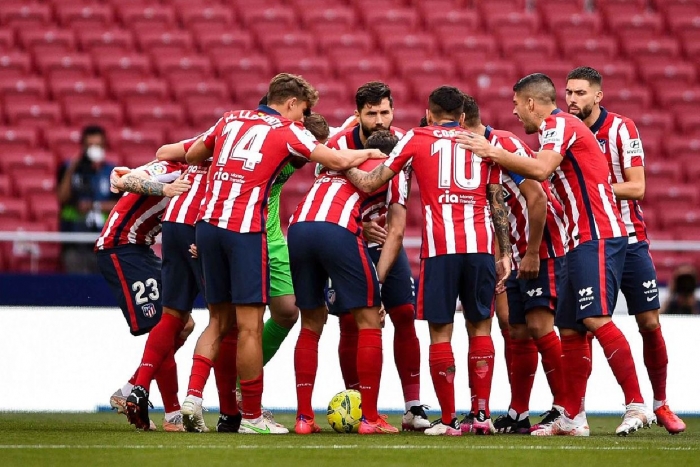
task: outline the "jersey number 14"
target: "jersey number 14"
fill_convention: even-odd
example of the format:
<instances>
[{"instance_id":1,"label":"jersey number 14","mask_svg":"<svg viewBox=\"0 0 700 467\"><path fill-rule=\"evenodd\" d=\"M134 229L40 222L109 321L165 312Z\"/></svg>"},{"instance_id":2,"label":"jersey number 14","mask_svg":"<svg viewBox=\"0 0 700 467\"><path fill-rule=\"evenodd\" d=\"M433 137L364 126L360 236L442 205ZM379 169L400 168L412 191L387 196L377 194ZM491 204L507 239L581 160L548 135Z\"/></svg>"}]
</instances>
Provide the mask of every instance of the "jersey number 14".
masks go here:
<instances>
[{"instance_id":1,"label":"jersey number 14","mask_svg":"<svg viewBox=\"0 0 700 467\"><path fill-rule=\"evenodd\" d=\"M233 121L226 124L222 133L226 138L220 152L217 162L217 166L224 166L228 160L243 160L243 170L252 171L258 163L262 162L262 156L261 149L266 137L271 129L269 125L253 125L236 141L238 134L245 123L240 121Z\"/></svg>"}]
</instances>

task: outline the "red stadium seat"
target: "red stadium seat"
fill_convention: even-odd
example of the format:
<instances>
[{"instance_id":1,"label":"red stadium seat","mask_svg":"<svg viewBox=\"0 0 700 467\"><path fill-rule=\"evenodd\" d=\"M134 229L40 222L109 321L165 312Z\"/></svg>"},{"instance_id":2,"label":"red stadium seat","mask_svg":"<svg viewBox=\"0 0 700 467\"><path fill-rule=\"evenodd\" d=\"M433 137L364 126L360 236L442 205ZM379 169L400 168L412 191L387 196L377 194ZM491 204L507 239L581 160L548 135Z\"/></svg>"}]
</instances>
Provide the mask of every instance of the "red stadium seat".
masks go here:
<instances>
[{"instance_id":1,"label":"red stadium seat","mask_svg":"<svg viewBox=\"0 0 700 467\"><path fill-rule=\"evenodd\" d=\"M647 184L646 188L645 199L648 198L650 203L653 202L663 206L673 205L679 203L691 206L697 206L700 196L697 185L685 184L680 184L672 186L666 186L654 184Z\"/></svg>"},{"instance_id":2,"label":"red stadium seat","mask_svg":"<svg viewBox=\"0 0 700 467\"><path fill-rule=\"evenodd\" d=\"M382 9L370 8L359 12L362 17L366 28L374 32L376 36L396 36L406 34L407 31L415 31L419 25L419 18L418 13L415 9L409 8L395 8L388 5Z\"/></svg>"},{"instance_id":3,"label":"red stadium seat","mask_svg":"<svg viewBox=\"0 0 700 467\"><path fill-rule=\"evenodd\" d=\"M130 168L137 168L147 164L155 159L155 154L149 151L136 153L132 152L123 154L123 165Z\"/></svg>"},{"instance_id":4,"label":"red stadium seat","mask_svg":"<svg viewBox=\"0 0 700 467\"><path fill-rule=\"evenodd\" d=\"M44 129L44 140L48 149L55 155L58 160L64 160L73 157L79 153L80 149L80 141L81 133L79 129L75 127L57 127Z\"/></svg>"},{"instance_id":5,"label":"red stadium seat","mask_svg":"<svg viewBox=\"0 0 700 467\"><path fill-rule=\"evenodd\" d=\"M0 160L0 171L7 173L18 169L42 171L48 174L53 174L56 169L56 160L50 152L44 151L38 151L19 152L5 152Z\"/></svg>"},{"instance_id":6,"label":"red stadium seat","mask_svg":"<svg viewBox=\"0 0 700 467\"><path fill-rule=\"evenodd\" d=\"M205 130L213 126L222 116L226 112L233 109L227 103L219 102L219 104L202 106L195 103L191 103L187 105L187 116L191 124L195 128L199 128ZM196 136L194 134L190 136Z\"/></svg>"},{"instance_id":7,"label":"red stadium seat","mask_svg":"<svg viewBox=\"0 0 700 467\"><path fill-rule=\"evenodd\" d=\"M4 173L0 173L0 198L4 197L8 197L12 195L11 179L9 175Z\"/></svg>"},{"instance_id":8,"label":"red stadium seat","mask_svg":"<svg viewBox=\"0 0 700 467\"><path fill-rule=\"evenodd\" d=\"M40 72L45 76L49 76L52 78L72 78L79 79L91 77L93 74L93 64L90 56L86 54L72 53L58 53L48 52L48 53L35 56L36 64Z\"/></svg>"},{"instance_id":9,"label":"red stadium seat","mask_svg":"<svg viewBox=\"0 0 700 467\"><path fill-rule=\"evenodd\" d=\"M596 6L608 19L621 16L630 17L641 14L646 12L646 0L596 0Z\"/></svg>"},{"instance_id":10,"label":"red stadium seat","mask_svg":"<svg viewBox=\"0 0 700 467\"><path fill-rule=\"evenodd\" d=\"M696 115L686 115L678 119L678 125L682 134L691 136L696 137L700 136L700 115L694 114Z\"/></svg>"},{"instance_id":11,"label":"red stadium seat","mask_svg":"<svg viewBox=\"0 0 700 467\"><path fill-rule=\"evenodd\" d=\"M57 197L55 196L55 188L49 193L31 193L29 196L29 205L30 217L33 221L43 223L48 226L54 231L58 230L60 208Z\"/></svg>"},{"instance_id":12,"label":"red stadium seat","mask_svg":"<svg viewBox=\"0 0 700 467\"><path fill-rule=\"evenodd\" d=\"M60 104L54 102L43 101L45 102L20 102L12 104L6 102L5 111L8 121L11 125L24 126L33 125L37 127L44 128L60 124L63 121Z\"/></svg>"},{"instance_id":13,"label":"red stadium seat","mask_svg":"<svg viewBox=\"0 0 700 467\"><path fill-rule=\"evenodd\" d=\"M284 32L280 33L267 33L260 36L259 41L264 51L269 55L273 55L277 57L306 57L312 55L314 50L314 38L310 33L298 32Z\"/></svg>"},{"instance_id":14,"label":"red stadium seat","mask_svg":"<svg viewBox=\"0 0 700 467\"><path fill-rule=\"evenodd\" d=\"M355 11L350 8L342 7L335 7L330 8L325 4L323 7L296 11L303 11L304 13L300 15L304 24L304 29L313 31L315 35L324 35L329 34L336 35L353 32L357 30L358 20Z\"/></svg>"},{"instance_id":15,"label":"red stadium seat","mask_svg":"<svg viewBox=\"0 0 700 467\"><path fill-rule=\"evenodd\" d=\"M684 158L687 162L692 156L696 160L700 160L700 138L688 138L687 136L672 136L666 139L667 156L675 158Z\"/></svg>"},{"instance_id":16,"label":"red stadium seat","mask_svg":"<svg viewBox=\"0 0 700 467\"><path fill-rule=\"evenodd\" d=\"M700 87L696 86L692 87L667 89L657 89L657 101L664 109L682 114L696 114L700 104Z\"/></svg>"},{"instance_id":17,"label":"red stadium seat","mask_svg":"<svg viewBox=\"0 0 700 467\"><path fill-rule=\"evenodd\" d=\"M548 28L551 33L560 37L594 37L599 34L602 26L602 21L599 13L589 12L585 13L581 10L575 13L571 13L564 10L551 8L543 12L543 19Z\"/></svg>"},{"instance_id":18,"label":"red stadium seat","mask_svg":"<svg viewBox=\"0 0 700 467\"><path fill-rule=\"evenodd\" d=\"M0 96L4 102L12 101L16 102L19 100L30 102L35 102L45 99L47 94L45 82L42 78L29 76L25 78L0 78Z\"/></svg>"},{"instance_id":19,"label":"red stadium seat","mask_svg":"<svg viewBox=\"0 0 700 467\"><path fill-rule=\"evenodd\" d=\"M621 60L615 60L615 61L596 63L598 64L592 65L600 72L603 77L603 86L605 92L627 87L635 83L636 79L636 71L634 66L632 63Z\"/></svg>"},{"instance_id":20,"label":"red stadium seat","mask_svg":"<svg viewBox=\"0 0 700 467\"><path fill-rule=\"evenodd\" d=\"M127 106L127 113L129 120L134 127L141 128L151 128L164 129L172 125L182 125L186 119L182 107L176 104L162 104L154 106L149 104L138 103L134 103Z\"/></svg>"},{"instance_id":21,"label":"red stadium seat","mask_svg":"<svg viewBox=\"0 0 700 467\"><path fill-rule=\"evenodd\" d=\"M397 61L403 61L409 57L412 59L423 58L427 58L434 55L437 47L435 37L429 34L407 34L400 36L380 36L378 40L380 46L383 50Z\"/></svg>"},{"instance_id":22,"label":"red stadium seat","mask_svg":"<svg viewBox=\"0 0 700 467\"><path fill-rule=\"evenodd\" d=\"M121 106L115 103L109 102L103 102L101 103L76 103L65 106L65 111L68 123L79 126L94 124L100 124L106 126L118 126L122 124L123 118Z\"/></svg>"},{"instance_id":23,"label":"red stadium seat","mask_svg":"<svg viewBox=\"0 0 700 467\"><path fill-rule=\"evenodd\" d=\"M169 142L177 142L192 138L202 134L202 133L210 128L217 121L212 121L208 126L200 128L196 128L187 126L182 126L174 127L166 129L166 140ZM219 118L222 116L220 114Z\"/></svg>"},{"instance_id":24,"label":"red stadium seat","mask_svg":"<svg viewBox=\"0 0 700 467\"><path fill-rule=\"evenodd\" d=\"M53 198L56 199L56 189L57 183L55 173L46 173L34 170L21 169L17 169L10 173L13 179L15 192L17 196L27 200L33 194L53 195Z\"/></svg>"},{"instance_id":25,"label":"red stadium seat","mask_svg":"<svg viewBox=\"0 0 700 467\"><path fill-rule=\"evenodd\" d=\"M0 54L0 78L18 78L27 75L31 68L31 61L29 56L30 55L18 52L11 51L9 52Z\"/></svg>"},{"instance_id":26,"label":"red stadium seat","mask_svg":"<svg viewBox=\"0 0 700 467\"><path fill-rule=\"evenodd\" d=\"M28 207L24 199L12 197L4 197L0 199L0 220L11 220L22 221L28 219Z\"/></svg>"},{"instance_id":27,"label":"red stadium seat","mask_svg":"<svg viewBox=\"0 0 700 467\"><path fill-rule=\"evenodd\" d=\"M51 83L51 88L53 99L61 101L69 101L71 104L75 102L92 102L105 99L106 95L106 87L104 81L98 78L90 78L77 81L70 79L54 79Z\"/></svg>"},{"instance_id":28,"label":"red stadium seat","mask_svg":"<svg viewBox=\"0 0 700 467\"><path fill-rule=\"evenodd\" d=\"M534 37L514 37L507 34L500 40L503 56L504 58L516 60L520 63L535 63L549 60L553 57L556 51L556 45L555 40L552 36L541 35Z\"/></svg>"},{"instance_id":29,"label":"red stadium seat","mask_svg":"<svg viewBox=\"0 0 700 467\"><path fill-rule=\"evenodd\" d=\"M485 88L479 90L477 96L477 101L482 106L489 109L492 113L492 120L487 123L501 128L517 121L513 115L513 94L512 84L503 86L493 86Z\"/></svg>"},{"instance_id":30,"label":"red stadium seat","mask_svg":"<svg viewBox=\"0 0 700 467\"><path fill-rule=\"evenodd\" d=\"M114 14L111 6L92 3L85 5L74 4L72 5L56 5L56 13L61 25L65 27L71 27L76 30L83 29L100 29L111 26L114 22Z\"/></svg>"},{"instance_id":31,"label":"red stadium seat","mask_svg":"<svg viewBox=\"0 0 700 467\"><path fill-rule=\"evenodd\" d=\"M151 72L151 61L147 56L133 53L126 53L122 54L107 55L97 54L95 57L96 66L99 74L112 80L144 78L150 76Z\"/></svg>"},{"instance_id":32,"label":"red stadium seat","mask_svg":"<svg viewBox=\"0 0 700 467\"><path fill-rule=\"evenodd\" d=\"M489 33L502 37L526 37L538 33L539 23L539 18L535 13L517 12L512 10L494 9L485 19ZM491 1L488 8L491 9Z\"/></svg>"},{"instance_id":33,"label":"red stadium seat","mask_svg":"<svg viewBox=\"0 0 700 467\"><path fill-rule=\"evenodd\" d=\"M152 30L152 31L140 33L136 37L139 46L143 53L149 53L152 57L177 56L186 54L192 51L194 42L190 33L186 31L176 30L166 31Z\"/></svg>"},{"instance_id":34,"label":"red stadium seat","mask_svg":"<svg viewBox=\"0 0 700 467\"><path fill-rule=\"evenodd\" d=\"M665 160L648 161L650 160L645 161L645 169L646 177L649 183L668 185L682 182L683 174L681 166L673 159L668 160L664 159Z\"/></svg>"},{"instance_id":35,"label":"red stadium seat","mask_svg":"<svg viewBox=\"0 0 700 467\"><path fill-rule=\"evenodd\" d=\"M28 151L38 146L38 136L37 129L33 127L11 127L5 126L0 128L0 152L5 153L17 151Z\"/></svg>"},{"instance_id":36,"label":"red stadium seat","mask_svg":"<svg viewBox=\"0 0 700 467\"><path fill-rule=\"evenodd\" d=\"M467 82L470 88L475 90L501 86L510 86L511 90L513 85L519 77L514 63L509 61L489 61L480 63L464 64L457 64L464 67L460 70L458 67L458 71ZM512 95L507 99L512 101Z\"/></svg>"},{"instance_id":37,"label":"red stadium seat","mask_svg":"<svg viewBox=\"0 0 700 467\"><path fill-rule=\"evenodd\" d=\"M259 35L267 33L271 31L288 30L296 30L295 25L296 17L293 10L289 7L277 6L275 7L254 5L256 6L247 6L241 13L242 24Z\"/></svg>"},{"instance_id":38,"label":"red stadium seat","mask_svg":"<svg viewBox=\"0 0 700 467\"><path fill-rule=\"evenodd\" d=\"M547 60L540 62L524 62L517 60L520 66L519 73L522 77L532 73L543 73L550 77L554 83L557 89L562 88L566 85L566 78L569 72L575 68L572 62L568 61Z\"/></svg>"},{"instance_id":39,"label":"red stadium seat","mask_svg":"<svg viewBox=\"0 0 700 467\"><path fill-rule=\"evenodd\" d=\"M15 49L15 38L14 31L10 29L0 29L0 54L10 51Z\"/></svg>"},{"instance_id":40,"label":"red stadium seat","mask_svg":"<svg viewBox=\"0 0 700 467\"><path fill-rule=\"evenodd\" d=\"M698 14L679 16L671 16L667 18L668 20L669 28L673 33L677 35L681 35L687 32L697 31L700 27L700 13Z\"/></svg>"},{"instance_id":41,"label":"red stadium seat","mask_svg":"<svg viewBox=\"0 0 700 467\"><path fill-rule=\"evenodd\" d=\"M321 80L323 81L313 82L313 85L319 93L320 100L321 104L325 100L347 103L349 101L354 100L354 90L350 91L345 83L340 81L328 80ZM315 107L313 111L317 111Z\"/></svg>"},{"instance_id":42,"label":"red stadium seat","mask_svg":"<svg viewBox=\"0 0 700 467\"><path fill-rule=\"evenodd\" d=\"M695 227L700 225L700 209L687 206L667 206L664 210L660 212L661 220L665 230L677 230L681 228Z\"/></svg>"},{"instance_id":43,"label":"red stadium seat","mask_svg":"<svg viewBox=\"0 0 700 467\"><path fill-rule=\"evenodd\" d=\"M339 78L343 78L350 85L358 86L369 81L378 80L386 80L390 75L391 69L386 59L378 57L368 57L359 61L353 62L340 61L336 63L336 73Z\"/></svg>"},{"instance_id":44,"label":"red stadium seat","mask_svg":"<svg viewBox=\"0 0 700 467\"><path fill-rule=\"evenodd\" d=\"M233 10L224 6L214 4L203 7L200 5L184 2L176 7L178 16L184 27L192 31L204 31L210 28L219 26L228 29L233 29L234 17Z\"/></svg>"},{"instance_id":45,"label":"red stadium seat","mask_svg":"<svg viewBox=\"0 0 700 467\"><path fill-rule=\"evenodd\" d=\"M19 4L9 2L5 4L0 5L0 25L21 29L40 29L50 24L52 15L50 6L46 4L34 2L23 2Z\"/></svg>"},{"instance_id":46,"label":"red stadium seat","mask_svg":"<svg viewBox=\"0 0 700 467\"><path fill-rule=\"evenodd\" d=\"M215 31L214 32L204 31L198 33L195 37L195 41L200 51L205 54L215 57L223 56L225 54L235 54L250 51L253 45L253 40L250 34L245 31L238 30L223 33Z\"/></svg>"},{"instance_id":47,"label":"red stadium seat","mask_svg":"<svg viewBox=\"0 0 700 467\"><path fill-rule=\"evenodd\" d=\"M155 67L161 77L172 81L191 82L197 82L211 76L213 72L211 63L208 57L199 55L177 56L158 56L154 56Z\"/></svg>"},{"instance_id":48,"label":"red stadium seat","mask_svg":"<svg viewBox=\"0 0 700 467\"><path fill-rule=\"evenodd\" d=\"M439 41L442 47L443 54L452 58L457 63L469 64L472 63L484 62L493 59L498 53L496 39L491 35L467 34L466 35L440 36Z\"/></svg>"},{"instance_id":49,"label":"red stadium seat","mask_svg":"<svg viewBox=\"0 0 700 467\"><path fill-rule=\"evenodd\" d=\"M559 35L559 40L564 57L579 63L590 63L590 64L609 61L615 58L618 50L617 45L617 41L611 37L607 37L587 38L583 41L579 36Z\"/></svg>"},{"instance_id":50,"label":"red stadium seat","mask_svg":"<svg viewBox=\"0 0 700 467\"><path fill-rule=\"evenodd\" d=\"M171 88L176 101L188 103L189 99L204 98L209 98L214 99L222 103L229 103L231 99L228 88L224 82L212 79L204 79L197 82L182 82L175 80L170 80Z\"/></svg>"},{"instance_id":51,"label":"red stadium seat","mask_svg":"<svg viewBox=\"0 0 700 467\"><path fill-rule=\"evenodd\" d=\"M129 128L124 128L119 131L108 133L109 146L113 149L122 153L137 152L139 153L150 152L154 155L158 148L167 142L165 138L163 130L153 129L147 129L133 130Z\"/></svg>"},{"instance_id":52,"label":"red stadium seat","mask_svg":"<svg viewBox=\"0 0 700 467\"><path fill-rule=\"evenodd\" d=\"M658 96L659 90L668 89L677 89L693 85L697 76L695 67L690 63L671 60L667 62L663 60L658 60L659 63L650 63L640 67L640 72L645 81L654 91Z\"/></svg>"},{"instance_id":53,"label":"red stadium seat","mask_svg":"<svg viewBox=\"0 0 700 467\"><path fill-rule=\"evenodd\" d=\"M328 57L342 57L346 60L358 60L364 57L373 50L374 41L368 34L360 33L347 33L340 35L324 35L318 38L321 52L325 53Z\"/></svg>"},{"instance_id":54,"label":"red stadium seat","mask_svg":"<svg viewBox=\"0 0 700 467\"><path fill-rule=\"evenodd\" d=\"M630 87L612 90L606 89L604 96L607 105L611 111L625 115L635 115L641 112L650 105L652 98L650 91L644 87Z\"/></svg>"},{"instance_id":55,"label":"red stadium seat","mask_svg":"<svg viewBox=\"0 0 700 467\"><path fill-rule=\"evenodd\" d=\"M132 33L125 29L115 29L101 29L97 30L87 29L82 29L77 32L81 49L86 52L90 52L103 55L107 55L128 53L134 50L134 42Z\"/></svg>"},{"instance_id":56,"label":"red stadium seat","mask_svg":"<svg viewBox=\"0 0 700 467\"><path fill-rule=\"evenodd\" d=\"M553 12L561 12L567 15L573 15L584 12L585 0L578 0L574 1L568 0L538 0L536 3L536 8L541 15L546 16Z\"/></svg>"},{"instance_id":57,"label":"red stadium seat","mask_svg":"<svg viewBox=\"0 0 700 467\"><path fill-rule=\"evenodd\" d=\"M150 78L145 79L115 79L111 80L110 85L111 94L118 100L122 101L128 104L136 102L153 104L164 103L170 99L169 89L166 81L162 79Z\"/></svg>"},{"instance_id":58,"label":"red stadium seat","mask_svg":"<svg viewBox=\"0 0 700 467\"><path fill-rule=\"evenodd\" d=\"M695 0L654 0L653 3L656 10L668 17L689 16L700 14L700 4Z\"/></svg>"},{"instance_id":59,"label":"red stadium seat","mask_svg":"<svg viewBox=\"0 0 700 467\"><path fill-rule=\"evenodd\" d=\"M212 56L212 61L217 71L218 76L230 83L234 87L238 84L248 83L252 81L258 81L262 80L268 82L271 77L271 67L269 59L263 55L243 55L241 56L234 55L230 56L218 57Z\"/></svg>"},{"instance_id":60,"label":"red stadium seat","mask_svg":"<svg viewBox=\"0 0 700 467\"><path fill-rule=\"evenodd\" d=\"M444 39L472 34L476 34L480 27L480 18L477 12L473 10L467 10L459 8L450 9L435 7L430 3L421 2L418 7L423 6L424 10L422 16L426 27L426 31L434 32Z\"/></svg>"},{"instance_id":61,"label":"red stadium seat","mask_svg":"<svg viewBox=\"0 0 700 467\"><path fill-rule=\"evenodd\" d=\"M150 31L164 31L173 29L176 23L173 9L168 7L154 4L146 5L123 5L118 8L118 15L124 27L138 33Z\"/></svg>"},{"instance_id":62,"label":"red stadium seat","mask_svg":"<svg viewBox=\"0 0 700 467\"><path fill-rule=\"evenodd\" d=\"M292 59L285 59L281 58L276 61L276 71L281 72L293 73L301 75L314 86L319 81L331 78L331 67L330 62L327 58L311 56L300 60Z\"/></svg>"},{"instance_id":63,"label":"red stadium seat","mask_svg":"<svg viewBox=\"0 0 700 467\"><path fill-rule=\"evenodd\" d=\"M632 15L616 14L612 16L608 15L607 20L608 27L610 31L616 34L622 43L633 38L640 38L653 39L659 36L662 32L664 28L664 23L663 19L660 15L652 13L633 14Z\"/></svg>"},{"instance_id":64,"label":"red stadium seat","mask_svg":"<svg viewBox=\"0 0 700 467\"><path fill-rule=\"evenodd\" d=\"M44 54L48 52L62 53L71 52L76 48L76 42L74 33L70 30L63 30L55 28L48 28L37 30L27 29L20 31L20 42L24 48L34 52Z\"/></svg>"},{"instance_id":65,"label":"red stadium seat","mask_svg":"<svg viewBox=\"0 0 700 467\"><path fill-rule=\"evenodd\" d=\"M57 272L60 268L60 254L61 248L59 244L54 243L22 241L17 240L13 242L4 242L0 247L3 251L3 255L6 257L8 270L16 273L24 273ZM10 223L4 222L0 223L0 230L4 230L20 232L39 232L46 231L50 226L41 222L30 222L25 222Z\"/></svg>"}]
</instances>

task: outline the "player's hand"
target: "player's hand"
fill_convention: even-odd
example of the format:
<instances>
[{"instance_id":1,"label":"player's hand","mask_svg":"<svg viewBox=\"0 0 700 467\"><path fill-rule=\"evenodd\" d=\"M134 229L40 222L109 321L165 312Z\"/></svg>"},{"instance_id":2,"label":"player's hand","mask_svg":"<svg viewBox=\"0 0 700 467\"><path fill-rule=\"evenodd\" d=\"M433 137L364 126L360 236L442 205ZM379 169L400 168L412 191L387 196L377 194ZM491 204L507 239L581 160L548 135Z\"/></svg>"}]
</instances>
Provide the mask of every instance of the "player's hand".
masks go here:
<instances>
[{"instance_id":1,"label":"player's hand","mask_svg":"<svg viewBox=\"0 0 700 467\"><path fill-rule=\"evenodd\" d=\"M511 260L510 255L505 255L500 258L496 263L496 273L497 277L496 292L498 294L505 292L505 283L511 272Z\"/></svg>"},{"instance_id":2,"label":"player's hand","mask_svg":"<svg viewBox=\"0 0 700 467\"><path fill-rule=\"evenodd\" d=\"M190 253L192 258L194 259L198 259L198 252L197 247L195 244L191 244L189 247L189 253Z\"/></svg>"},{"instance_id":3,"label":"player's hand","mask_svg":"<svg viewBox=\"0 0 700 467\"><path fill-rule=\"evenodd\" d=\"M122 177L127 174L131 172L131 169L124 167L115 167L110 174L110 191L114 193L119 193L121 187L120 182Z\"/></svg>"},{"instance_id":4,"label":"player's hand","mask_svg":"<svg viewBox=\"0 0 700 467\"><path fill-rule=\"evenodd\" d=\"M169 197L174 197L186 192L190 189L191 185L189 181L184 179L186 173L183 173L180 177L171 183L164 185L163 190L164 196Z\"/></svg>"},{"instance_id":5,"label":"player's hand","mask_svg":"<svg viewBox=\"0 0 700 467\"><path fill-rule=\"evenodd\" d=\"M382 303L379 310L380 322L381 328L384 328L386 320L386 312L385 308L383 304Z\"/></svg>"},{"instance_id":6,"label":"player's hand","mask_svg":"<svg viewBox=\"0 0 700 467\"><path fill-rule=\"evenodd\" d=\"M528 280L537 278L539 274L540 263L539 254L535 253L531 254L527 252L522 259L518 270L517 279L523 279Z\"/></svg>"},{"instance_id":7,"label":"player's hand","mask_svg":"<svg viewBox=\"0 0 700 467\"><path fill-rule=\"evenodd\" d=\"M368 159L386 159L388 156L382 152L378 149L368 149L362 150L368 155Z\"/></svg>"},{"instance_id":8,"label":"player's hand","mask_svg":"<svg viewBox=\"0 0 700 467\"><path fill-rule=\"evenodd\" d=\"M382 245L386 241L387 233L383 225L385 224L386 214L378 217L367 222L363 222L363 235L368 243L376 243Z\"/></svg>"},{"instance_id":9,"label":"player's hand","mask_svg":"<svg viewBox=\"0 0 700 467\"><path fill-rule=\"evenodd\" d=\"M486 138L482 135L470 132L461 132L455 138L456 142L460 144L460 146L483 158L488 158L494 160L496 163L498 158L495 149Z\"/></svg>"}]
</instances>

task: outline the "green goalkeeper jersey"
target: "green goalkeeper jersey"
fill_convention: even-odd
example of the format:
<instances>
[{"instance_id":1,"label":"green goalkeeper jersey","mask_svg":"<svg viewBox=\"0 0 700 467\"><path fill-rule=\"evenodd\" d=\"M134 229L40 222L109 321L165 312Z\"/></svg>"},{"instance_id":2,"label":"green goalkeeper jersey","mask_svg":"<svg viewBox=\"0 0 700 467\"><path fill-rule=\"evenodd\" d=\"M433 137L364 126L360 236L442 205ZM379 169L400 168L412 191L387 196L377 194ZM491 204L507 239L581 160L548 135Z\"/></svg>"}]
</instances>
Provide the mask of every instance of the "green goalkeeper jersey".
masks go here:
<instances>
[{"instance_id":1,"label":"green goalkeeper jersey","mask_svg":"<svg viewBox=\"0 0 700 467\"><path fill-rule=\"evenodd\" d=\"M282 232L279 214L279 207L280 195L284 184L292 175L295 171L295 169L291 164L287 164L282 170L277 177L271 188L268 200L268 214L266 226L268 242L281 240L284 241L284 237Z\"/></svg>"}]
</instances>

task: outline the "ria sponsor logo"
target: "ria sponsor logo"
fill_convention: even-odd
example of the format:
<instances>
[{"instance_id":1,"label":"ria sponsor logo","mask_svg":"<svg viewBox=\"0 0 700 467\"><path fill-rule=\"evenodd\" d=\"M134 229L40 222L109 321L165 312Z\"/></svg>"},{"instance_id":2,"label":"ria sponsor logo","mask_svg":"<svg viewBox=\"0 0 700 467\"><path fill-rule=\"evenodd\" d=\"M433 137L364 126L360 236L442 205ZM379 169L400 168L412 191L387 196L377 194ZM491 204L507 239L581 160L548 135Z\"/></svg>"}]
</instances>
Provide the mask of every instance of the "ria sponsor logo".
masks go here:
<instances>
[{"instance_id":1,"label":"ria sponsor logo","mask_svg":"<svg viewBox=\"0 0 700 467\"><path fill-rule=\"evenodd\" d=\"M224 171L222 167L215 172L213 176L213 180L218 181L228 181L236 183L243 183L245 179L243 175L231 173Z\"/></svg>"},{"instance_id":2,"label":"ria sponsor logo","mask_svg":"<svg viewBox=\"0 0 700 467\"><path fill-rule=\"evenodd\" d=\"M474 204L474 197L470 195L462 194L458 194L452 193L448 190L445 190L443 194L438 197L438 203L445 204Z\"/></svg>"}]
</instances>

